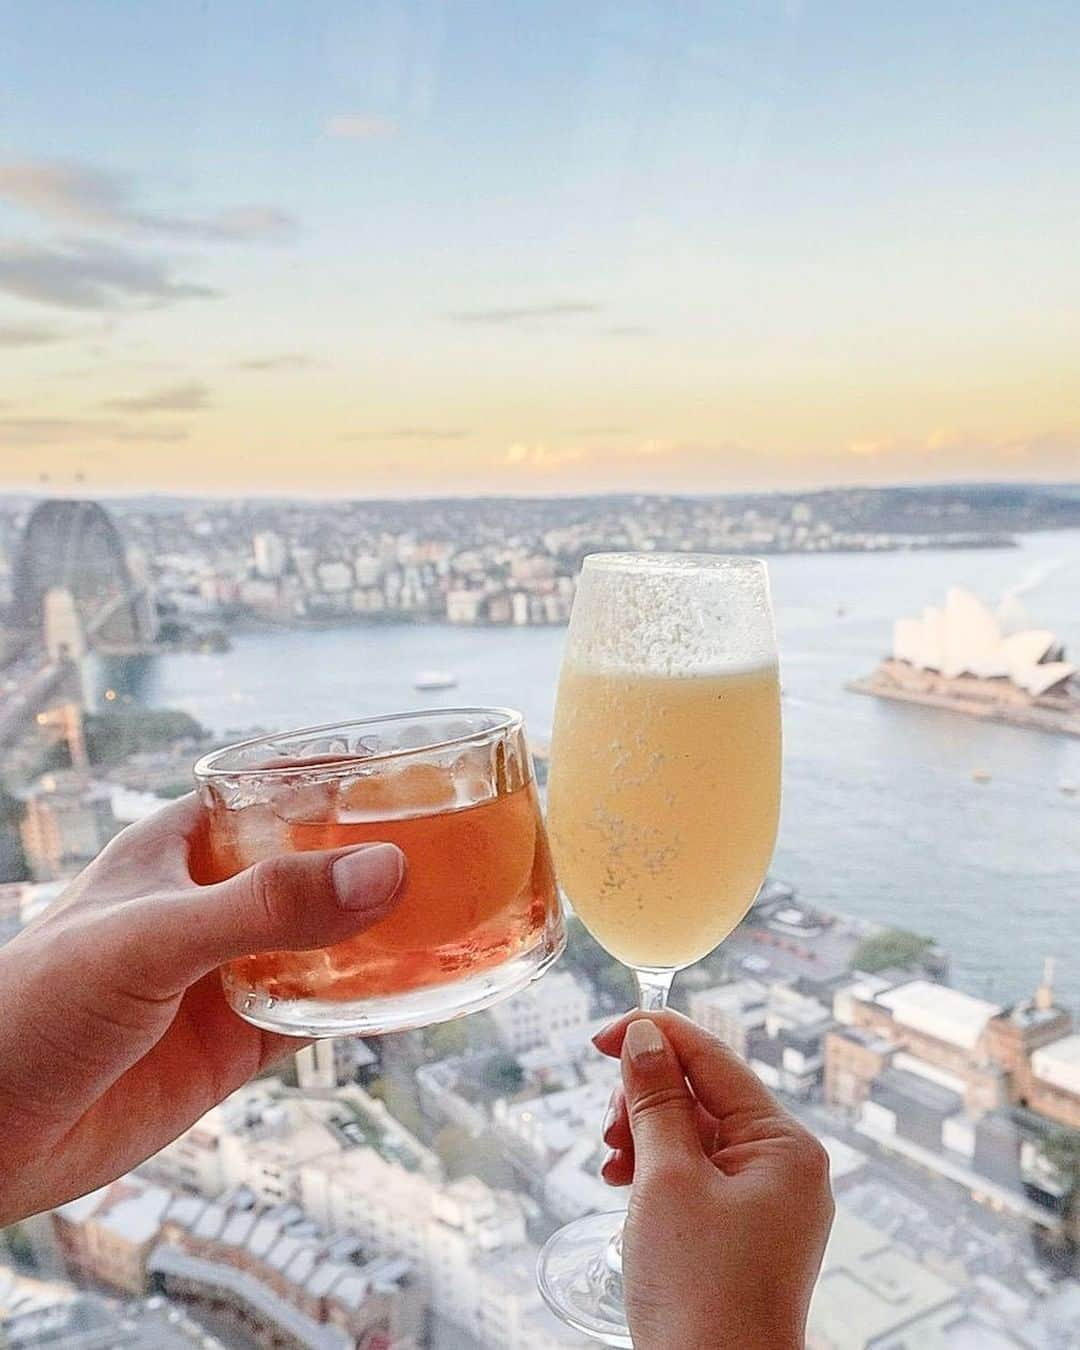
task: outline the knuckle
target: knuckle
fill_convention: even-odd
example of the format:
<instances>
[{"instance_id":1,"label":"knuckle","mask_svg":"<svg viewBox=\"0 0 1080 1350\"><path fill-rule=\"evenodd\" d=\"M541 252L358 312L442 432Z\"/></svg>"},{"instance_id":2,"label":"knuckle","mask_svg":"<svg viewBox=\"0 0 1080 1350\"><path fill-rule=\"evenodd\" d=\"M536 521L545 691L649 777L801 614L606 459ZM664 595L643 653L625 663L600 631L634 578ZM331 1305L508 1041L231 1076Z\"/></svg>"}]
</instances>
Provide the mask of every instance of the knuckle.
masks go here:
<instances>
[{"instance_id":1,"label":"knuckle","mask_svg":"<svg viewBox=\"0 0 1080 1350\"><path fill-rule=\"evenodd\" d=\"M827 1151L817 1138L799 1126L791 1135L787 1152L790 1164L803 1182L819 1189L829 1189L830 1161Z\"/></svg>"},{"instance_id":2,"label":"knuckle","mask_svg":"<svg viewBox=\"0 0 1080 1350\"><path fill-rule=\"evenodd\" d=\"M667 1085L647 1090L637 1095L628 1105L628 1112L632 1124L640 1121L645 1118L671 1114L686 1114L689 1108L689 1103L685 1089L680 1085Z\"/></svg>"},{"instance_id":3,"label":"knuckle","mask_svg":"<svg viewBox=\"0 0 1080 1350\"><path fill-rule=\"evenodd\" d=\"M255 922L270 935L280 928L282 918L280 897L285 889L281 884L281 869L275 860L259 861L248 873L248 894Z\"/></svg>"},{"instance_id":4,"label":"knuckle","mask_svg":"<svg viewBox=\"0 0 1080 1350\"><path fill-rule=\"evenodd\" d=\"M812 1179L824 1183L828 1183L830 1172L830 1158L825 1148L817 1138L807 1133L803 1138L801 1148L803 1168Z\"/></svg>"}]
</instances>

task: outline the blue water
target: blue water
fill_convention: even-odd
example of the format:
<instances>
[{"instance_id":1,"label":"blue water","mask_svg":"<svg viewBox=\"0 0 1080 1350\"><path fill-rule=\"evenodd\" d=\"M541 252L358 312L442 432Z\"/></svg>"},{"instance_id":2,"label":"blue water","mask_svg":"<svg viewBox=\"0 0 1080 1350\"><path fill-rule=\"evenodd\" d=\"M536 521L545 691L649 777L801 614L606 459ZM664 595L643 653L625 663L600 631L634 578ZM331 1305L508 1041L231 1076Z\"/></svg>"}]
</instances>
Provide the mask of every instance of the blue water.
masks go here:
<instances>
[{"instance_id":1,"label":"blue water","mask_svg":"<svg viewBox=\"0 0 1080 1350\"><path fill-rule=\"evenodd\" d=\"M1080 741L983 723L945 712L895 704L845 692L844 681L871 670L889 643L893 618L939 600L948 585L961 582L995 603L1006 588L1019 587L1032 621L1057 631L1073 654L1080 654L1080 532L1031 536L1016 550L783 557L771 562L785 693L785 798L775 871L796 884L807 901L935 935L952 953L955 984L1003 1001L1033 988L1045 954L1058 956L1060 992L1077 1007L1080 1000L1080 798L1061 794L1061 781L1080 782ZM509 704L522 708L535 735L549 734L562 630L484 630L437 626L263 631L239 635L226 655L165 655L151 660L139 695L145 702L184 708L220 733L257 724L280 727L360 716L425 701ZM411 686L415 672L432 668L453 670L460 682L452 694L417 695ZM977 767L993 774L986 785L971 781Z\"/></svg>"}]
</instances>

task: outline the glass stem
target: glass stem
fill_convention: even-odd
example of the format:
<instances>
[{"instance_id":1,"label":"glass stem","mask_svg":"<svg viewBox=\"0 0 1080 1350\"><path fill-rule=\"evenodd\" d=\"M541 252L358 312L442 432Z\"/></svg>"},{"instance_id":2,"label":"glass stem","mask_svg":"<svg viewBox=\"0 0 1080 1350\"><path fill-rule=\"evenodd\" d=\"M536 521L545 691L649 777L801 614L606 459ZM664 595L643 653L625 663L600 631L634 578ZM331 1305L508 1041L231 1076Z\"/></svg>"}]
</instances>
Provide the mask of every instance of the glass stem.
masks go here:
<instances>
[{"instance_id":1,"label":"glass stem","mask_svg":"<svg viewBox=\"0 0 1080 1350\"><path fill-rule=\"evenodd\" d=\"M633 972L638 992L638 1008L643 1011L661 1011L667 1006L668 998L675 973L675 969L634 968ZM622 1303L621 1273L622 1267L622 1244L623 1232L621 1224L618 1230L609 1240L598 1265L594 1267L591 1278L598 1288L615 1289L616 1301Z\"/></svg>"},{"instance_id":2,"label":"glass stem","mask_svg":"<svg viewBox=\"0 0 1080 1350\"><path fill-rule=\"evenodd\" d=\"M635 968L633 972L638 990L638 1007L643 1011L659 1011L666 1008L670 989L676 972L671 968L663 969Z\"/></svg>"}]
</instances>

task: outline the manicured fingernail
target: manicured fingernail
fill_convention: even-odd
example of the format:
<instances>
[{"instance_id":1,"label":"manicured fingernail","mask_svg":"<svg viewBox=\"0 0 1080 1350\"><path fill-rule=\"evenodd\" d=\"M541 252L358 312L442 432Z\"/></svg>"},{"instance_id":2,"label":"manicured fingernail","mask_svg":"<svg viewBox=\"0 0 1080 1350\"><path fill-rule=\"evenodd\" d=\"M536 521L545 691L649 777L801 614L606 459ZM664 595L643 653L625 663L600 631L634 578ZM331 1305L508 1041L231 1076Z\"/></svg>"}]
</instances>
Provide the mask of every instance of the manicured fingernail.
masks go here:
<instances>
[{"instance_id":1,"label":"manicured fingernail","mask_svg":"<svg viewBox=\"0 0 1080 1350\"><path fill-rule=\"evenodd\" d=\"M661 1032L649 1018L639 1018L630 1023L625 1036L624 1047L632 1062L640 1062L663 1053L665 1045Z\"/></svg>"},{"instance_id":2,"label":"manicured fingernail","mask_svg":"<svg viewBox=\"0 0 1080 1350\"><path fill-rule=\"evenodd\" d=\"M591 1038L593 1043L596 1044L603 1039L605 1039L615 1027L621 1019L614 1019L604 1024Z\"/></svg>"},{"instance_id":3,"label":"manicured fingernail","mask_svg":"<svg viewBox=\"0 0 1080 1350\"><path fill-rule=\"evenodd\" d=\"M394 844L380 843L359 848L335 860L330 871L339 906L344 910L357 911L377 908L394 896L402 884L405 873L405 859L403 854Z\"/></svg>"},{"instance_id":4,"label":"manicured fingernail","mask_svg":"<svg viewBox=\"0 0 1080 1350\"><path fill-rule=\"evenodd\" d=\"M610 1165L616 1160L617 1156L616 1150L609 1151L602 1164L599 1170L602 1177Z\"/></svg>"},{"instance_id":5,"label":"manicured fingernail","mask_svg":"<svg viewBox=\"0 0 1080 1350\"><path fill-rule=\"evenodd\" d=\"M606 1112L602 1126L602 1137L605 1141L617 1118L617 1109L615 1096L613 1095Z\"/></svg>"}]
</instances>

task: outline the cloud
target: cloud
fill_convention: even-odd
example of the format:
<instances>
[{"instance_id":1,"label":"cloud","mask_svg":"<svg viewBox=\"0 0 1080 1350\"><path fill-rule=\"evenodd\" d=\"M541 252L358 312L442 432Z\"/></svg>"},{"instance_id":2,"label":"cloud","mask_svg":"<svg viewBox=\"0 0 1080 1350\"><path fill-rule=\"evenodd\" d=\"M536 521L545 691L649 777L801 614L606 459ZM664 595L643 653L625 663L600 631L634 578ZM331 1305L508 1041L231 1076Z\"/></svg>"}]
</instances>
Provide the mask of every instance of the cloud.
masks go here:
<instances>
[{"instance_id":1,"label":"cloud","mask_svg":"<svg viewBox=\"0 0 1080 1350\"><path fill-rule=\"evenodd\" d=\"M210 288L176 279L170 262L82 239L54 245L31 245L0 242L0 291L27 300L74 310L95 311L156 306L187 298L212 298L220 294Z\"/></svg>"},{"instance_id":2,"label":"cloud","mask_svg":"<svg viewBox=\"0 0 1080 1350\"><path fill-rule=\"evenodd\" d=\"M316 358L299 353L282 353L282 354L244 359L233 363L236 369L258 372L274 372L284 370L293 370L306 369L326 364Z\"/></svg>"},{"instance_id":3,"label":"cloud","mask_svg":"<svg viewBox=\"0 0 1080 1350\"><path fill-rule=\"evenodd\" d=\"M468 428L403 426L382 431L373 431L346 433L341 439L349 441L384 441L388 440L409 441L446 441L462 439L471 434Z\"/></svg>"},{"instance_id":4,"label":"cloud","mask_svg":"<svg viewBox=\"0 0 1080 1350\"><path fill-rule=\"evenodd\" d=\"M105 442L168 442L184 440L189 434L186 428L173 426L134 427L118 419L95 418L16 417L0 417L0 446L15 448L46 446L76 441Z\"/></svg>"},{"instance_id":5,"label":"cloud","mask_svg":"<svg viewBox=\"0 0 1080 1350\"><path fill-rule=\"evenodd\" d=\"M211 406L210 391L206 385L198 381L188 381L159 389L143 395L106 400L102 406L115 410L139 414L161 412L185 412L202 410Z\"/></svg>"},{"instance_id":6,"label":"cloud","mask_svg":"<svg viewBox=\"0 0 1080 1350\"><path fill-rule=\"evenodd\" d=\"M446 317L454 322L471 324L512 325L550 318L564 318L581 317L600 313L604 308L599 302L585 300L569 300L522 306L469 309L451 312Z\"/></svg>"},{"instance_id":7,"label":"cloud","mask_svg":"<svg viewBox=\"0 0 1080 1350\"><path fill-rule=\"evenodd\" d=\"M620 338L639 338L651 335L652 330L648 326L637 324L621 324L608 327L603 330L605 336Z\"/></svg>"},{"instance_id":8,"label":"cloud","mask_svg":"<svg viewBox=\"0 0 1080 1350\"><path fill-rule=\"evenodd\" d=\"M35 213L55 223L113 233L137 234L210 242L276 241L290 237L296 232L296 220L278 208L261 204L240 206L202 215L183 215L141 208L135 183L129 175L116 174L72 161L0 161L0 201Z\"/></svg>"},{"instance_id":9,"label":"cloud","mask_svg":"<svg viewBox=\"0 0 1080 1350\"><path fill-rule=\"evenodd\" d=\"M517 468L522 468L544 473L558 470L584 458L586 452L578 447L569 447L561 449L552 449L543 443L529 444L519 442L508 447L498 463Z\"/></svg>"},{"instance_id":10,"label":"cloud","mask_svg":"<svg viewBox=\"0 0 1080 1350\"><path fill-rule=\"evenodd\" d=\"M52 344L64 340L66 335L59 330L38 324L12 324L10 325L0 325L0 348L17 348Z\"/></svg>"},{"instance_id":11,"label":"cloud","mask_svg":"<svg viewBox=\"0 0 1080 1350\"><path fill-rule=\"evenodd\" d=\"M375 115L351 114L338 114L327 119L324 128L325 135L337 139L368 140L382 139L394 135L397 130L397 124L394 118Z\"/></svg>"}]
</instances>

